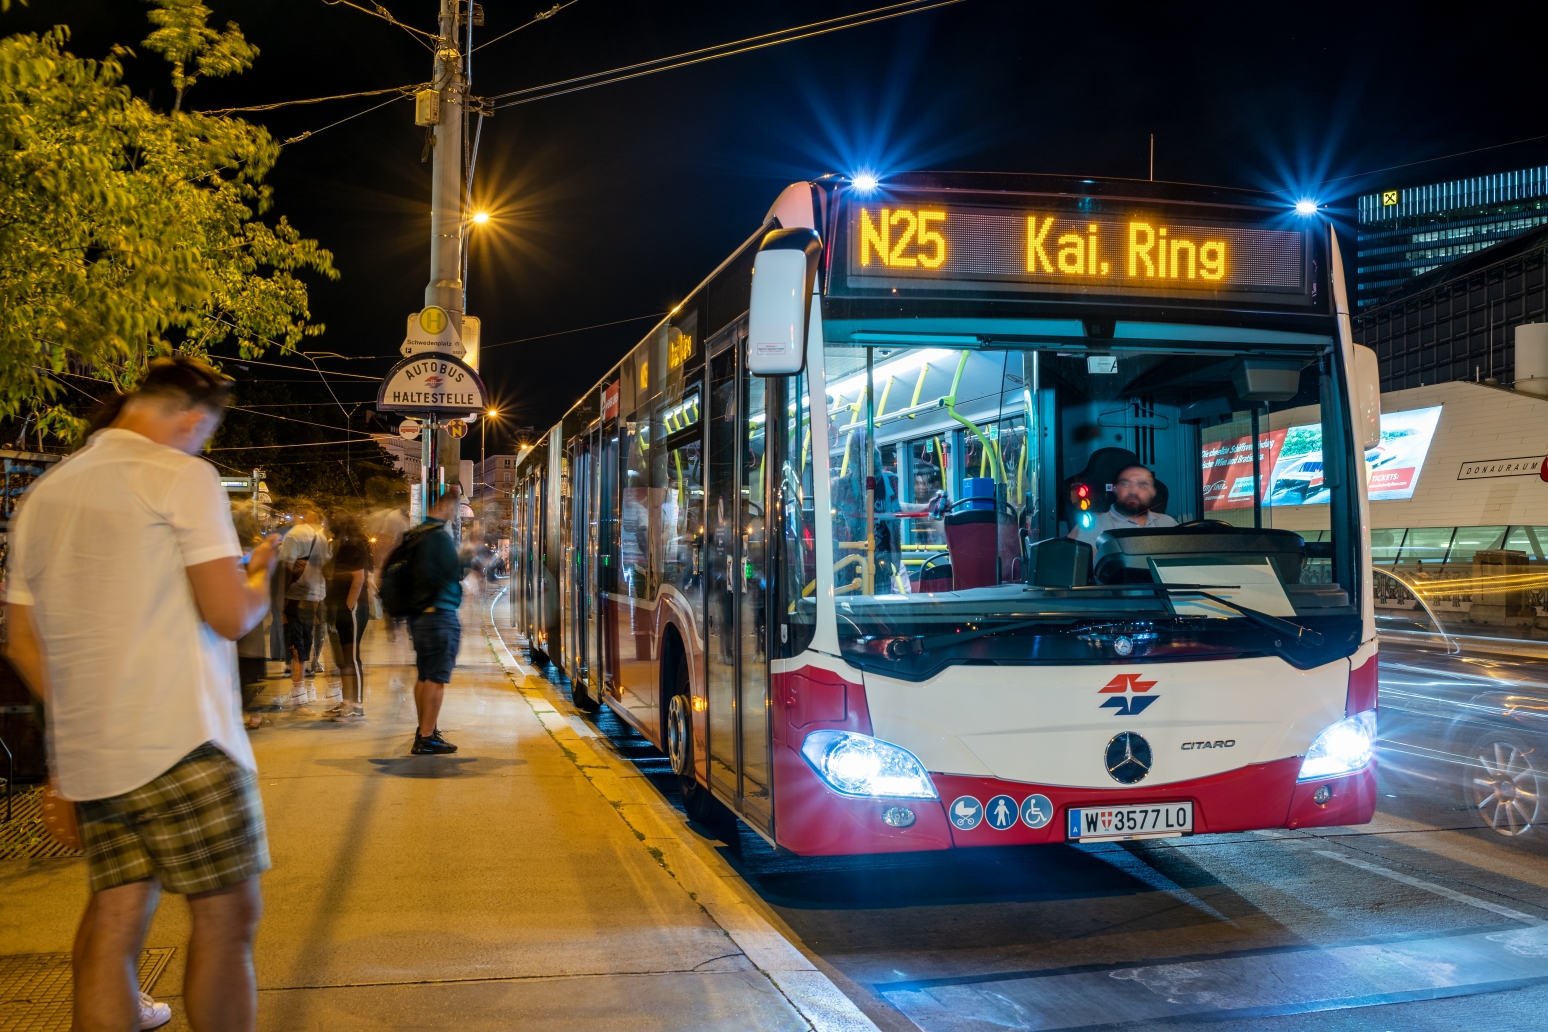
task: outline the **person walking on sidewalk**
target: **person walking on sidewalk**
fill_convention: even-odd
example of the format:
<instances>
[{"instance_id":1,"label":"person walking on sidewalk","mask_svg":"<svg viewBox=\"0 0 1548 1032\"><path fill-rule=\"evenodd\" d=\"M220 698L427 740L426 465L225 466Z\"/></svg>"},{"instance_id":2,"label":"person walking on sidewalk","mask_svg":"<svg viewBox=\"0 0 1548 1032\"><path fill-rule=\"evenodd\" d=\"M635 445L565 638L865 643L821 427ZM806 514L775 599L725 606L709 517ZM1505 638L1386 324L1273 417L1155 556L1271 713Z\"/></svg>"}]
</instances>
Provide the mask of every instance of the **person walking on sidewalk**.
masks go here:
<instances>
[{"instance_id":1,"label":"person walking on sidewalk","mask_svg":"<svg viewBox=\"0 0 1548 1032\"><path fill-rule=\"evenodd\" d=\"M363 720L363 668L359 653L359 646L369 618L368 601L365 589L367 570L371 563L369 544L356 518L347 512L336 512L331 521L334 532L334 554L328 568L326 582L325 619L330 645L341 671L342 697L338 705L325 713L329 720L351 723Z\"/></svg>"},{"instance_id":2,"label":"person walking on sidewalk","mask_svg":"<svg viewBox=\"0 0 1548 1032\"><path fill-rule=\"evenodd\" d=\"M295 525L286 536L280 548L279 559L286 567L291 581L286 593L283 611L287 649L291 668L292 692L289 700L299 715L309 715L313 712L305 705L317 698L312 679L304 673L312 657L315 629L319 621L319 611L325 598L324 564L329 556L329 545L317 511L308 503L299 506Z\"/></svg>"},{"instance_id":3,"label":"person walking on sidewalk","mask_svg":"<svg viewBox=\"0 0 1548 1032\"><path fill-rule=\"evenodd\" d=\"M111 398L93 414L89 442L39 480L26 495L13 528L7 604L8 658L47 707L50 764L60 796L75 803L91 893L72 948L74 1029L89 1032L147 1027L171 1014L146 1014L135 976L144 939L163 889L186 895L192 921L183 994L190 1026L197 1032L252 1032L257 1017L252 948L261 909L259 875L271 866L254 758L242 720L234 642L262 620L279 539L269 537L254 546L246 565L216 468L198 456L221 420L232 382L202 362L178 356L152 362L137 391Z\"/></svg>"},{"instance_id":4,"label":"person walking on sidewalk","mask_svg":"<svg viewBox=\"0 0 1548 1032\"><path fill-rule=\"evenodd\" d=\"M461 630L458 612L462 598L461 582L466 573L446 525L460 503L460 489L454 485L431 509L426 521L405 535L403 546L409 549L416 612L409 617L410 634L416 656L417 677L414 691L418 722L411 754L450 754L458 748L444 739L437 725L446 686L451 678L460 645Z\"/></svg>"}]
</instances>

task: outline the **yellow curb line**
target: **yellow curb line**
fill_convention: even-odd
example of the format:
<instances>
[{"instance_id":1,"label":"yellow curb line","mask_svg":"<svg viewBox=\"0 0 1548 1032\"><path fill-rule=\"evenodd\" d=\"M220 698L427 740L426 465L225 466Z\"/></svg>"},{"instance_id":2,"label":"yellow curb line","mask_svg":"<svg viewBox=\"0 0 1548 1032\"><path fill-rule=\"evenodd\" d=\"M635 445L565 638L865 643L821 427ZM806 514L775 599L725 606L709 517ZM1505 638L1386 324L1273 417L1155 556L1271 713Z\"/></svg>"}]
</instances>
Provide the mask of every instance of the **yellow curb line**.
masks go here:
<instances>
[{"instance_id":1,"label":"yellow curb line","mask_svg":"<svg viewBox=\"0 0 1548 1032\"><path fill-rule=\"evenodd\" d=\"M484 629L489 645L522 696L556 744L612 807L655 859L791 1003L816 1032L881 1032L875 1024L804 954L747 897L751 889L738 890L742 879L686 826L686 822L627 761L612 754L594 737L583 737L570 722L576 715L551 683L515 658L492 623L486 619Z\"/></svg>"}]
</instances>

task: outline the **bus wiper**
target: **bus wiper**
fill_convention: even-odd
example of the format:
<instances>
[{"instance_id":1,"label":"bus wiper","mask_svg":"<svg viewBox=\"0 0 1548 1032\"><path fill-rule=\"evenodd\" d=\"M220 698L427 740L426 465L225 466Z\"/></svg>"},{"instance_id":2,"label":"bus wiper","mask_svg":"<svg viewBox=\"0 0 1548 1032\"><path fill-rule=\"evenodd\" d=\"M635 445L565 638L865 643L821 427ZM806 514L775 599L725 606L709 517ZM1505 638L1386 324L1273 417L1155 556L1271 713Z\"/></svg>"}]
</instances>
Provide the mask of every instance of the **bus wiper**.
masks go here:
<instances>
[{"instance_id":1,"label":"bus wiper","mask_svg":"<svg viewBox=\"0 0 1548 1032\"><path fill-rule=\"evenodd\" d=\"M936 635L931 637L895 638L888 641L885 649L888 659L901 659L910 654L919 655L943 646L966 643L986 636L1008 631L1026 629L1044 623L1045 619L1013 621L993 627Z\"/></svg>"},{"instance_id":2,"label":"bus wiper","mask_svg":"<svg viewBox=\"0 0 1548 1032\"><path fill-rule=\"evenodd\" d=\"M1313 646L1322 644L1323 636L1314 629L1244 606L1202 589L1209 588L1236 587L1227 585L1169 585L1151 584L1135 586L1169 594L1174 592L1201 597L1235 610L1256 624L1281 634L1290 635L1298 642Z\"/></svg>"}]
</instances>

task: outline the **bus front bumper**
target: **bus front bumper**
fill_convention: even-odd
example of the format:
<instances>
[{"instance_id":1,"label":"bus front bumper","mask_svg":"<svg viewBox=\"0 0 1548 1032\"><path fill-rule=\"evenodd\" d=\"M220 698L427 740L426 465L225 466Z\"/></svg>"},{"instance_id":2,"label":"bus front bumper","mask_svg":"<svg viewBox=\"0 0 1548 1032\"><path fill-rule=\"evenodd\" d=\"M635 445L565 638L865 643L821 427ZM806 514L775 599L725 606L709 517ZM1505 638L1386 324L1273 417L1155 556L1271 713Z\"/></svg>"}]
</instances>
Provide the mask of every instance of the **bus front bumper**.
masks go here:
<instances>
[{"instance_id":1,"label":"bus front bumper","mask_svg":"<svg viewBox=\"0 0 1548 1032\"><path fill-rule=\"evenodd\" d=\"M1297 783L1302 757L1291 757L1183 782L1119 789L1094 789L1036 785L991 778L932 773L938 800L895 800L848 797L830 790L793 751L777 749L776 838L780 846L802 855L835 855L1066 842L1068 809L1192 802L1195 835L1275 828L1299 828L1365 824L1373 818L1377 798L1375 762L1352 774ZM1007 796L1018 805L1035 793L1051 802L1052 819L1037 829L1019 819L1001 831L985 820L966 830L953 826L946 813L956 800L966 795L985 805L998 796ZM904 807L913 814L913 824L901 828L887 822L889 809Z\"/></svg>"}]
</instances>

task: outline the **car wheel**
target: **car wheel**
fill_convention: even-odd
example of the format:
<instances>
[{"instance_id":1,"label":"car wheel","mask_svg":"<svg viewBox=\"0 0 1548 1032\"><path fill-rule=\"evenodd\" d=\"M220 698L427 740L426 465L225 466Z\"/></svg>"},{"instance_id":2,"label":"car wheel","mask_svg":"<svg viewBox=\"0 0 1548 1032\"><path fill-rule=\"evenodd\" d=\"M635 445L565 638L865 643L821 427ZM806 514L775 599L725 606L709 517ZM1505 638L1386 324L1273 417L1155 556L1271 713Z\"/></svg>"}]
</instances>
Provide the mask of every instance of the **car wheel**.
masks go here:
<instances>
[{"instance_id":1,"label":"car wheel","mask_svg":"<svg viewBox=\"0 0 1548 1032\"><path fill-rule=\"evenodd\" d=\"M1482 737L1469 756L1470 763L1463 777L1464 796L1485 824L1502 836L1526 835L1543 816L1542 792L1548 785L1548 772L1543 768L1544 757L1538 746L1510 734L1495 734Z\"/></svg>"}]
</instances>

